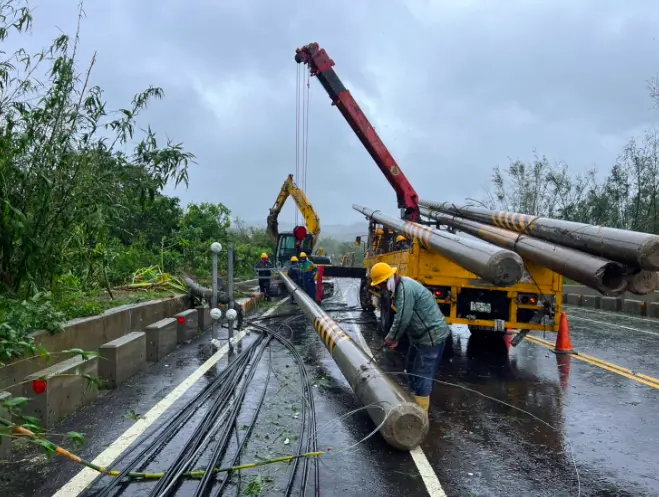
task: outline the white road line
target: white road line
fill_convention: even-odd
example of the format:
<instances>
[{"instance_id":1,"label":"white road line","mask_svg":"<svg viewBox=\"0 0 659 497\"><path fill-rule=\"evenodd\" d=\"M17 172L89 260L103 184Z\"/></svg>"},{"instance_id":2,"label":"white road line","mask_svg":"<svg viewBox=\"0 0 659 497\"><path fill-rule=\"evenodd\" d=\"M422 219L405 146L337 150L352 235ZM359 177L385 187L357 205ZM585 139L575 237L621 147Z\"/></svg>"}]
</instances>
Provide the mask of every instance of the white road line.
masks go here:
<instances>
[{"instance_id":1,"label":"white road line","mask_svg":"<svg viewBox=\"0 0 659 497\"><path fill-rule=\"evenodd\" d=\"M96 465L107 468L111 466L117 458L151 426L157 421L160 416L178 400L208 371L223 357L228 353L230 345L226 344L214 354L187 378L181 383L134 424L92 461ZM96 471L89 468L84 468L66 484L51 497L78 497L98 475ZM267 316L271 314L289 298L285 298L273 307L265 312L262 316ZM235 335L236 343L243 339L249 331L248 327Z\"/></svg>"},{"instance_id":2,"label":"white road line","mask_svg":"<svg viewBox=\"0 0 659 497\"><path fill-rule=\"evenodd\" d=\"M568 319L575 319L604 325L609 326L617 327L623 329L644 333L656 336L659 336L659 333L626 326L614 323L608 322L599 321L581 317L579 316L571 315Z\"/></svg>"},{"instance_id":3,"label":"white road line","mask_svg":"<svg viewBox=\"0 0 659 497\"><path fill-rule=\"evenodd\" d=\"M431 497L447 497L447 495L443 489L439 480L424 452L421 447L417 447L410 452L428 492Z\"/></svg>"},{"instance_id":4,"label":"white road line","mask_svg":"<svg viewBox=\"0 0 659 497\"><path fill-rule=\"evenodd\" d=\"M431 497L448 497L443 489L441 484L426 455L420 446L410 451L411 456L427 489L428 493ZM370 357L374 357L372 352L365 340L361 332L361 328L358 324L354 324L353 328L357 334L363 349Z\"/></svg>"}]
</instances>

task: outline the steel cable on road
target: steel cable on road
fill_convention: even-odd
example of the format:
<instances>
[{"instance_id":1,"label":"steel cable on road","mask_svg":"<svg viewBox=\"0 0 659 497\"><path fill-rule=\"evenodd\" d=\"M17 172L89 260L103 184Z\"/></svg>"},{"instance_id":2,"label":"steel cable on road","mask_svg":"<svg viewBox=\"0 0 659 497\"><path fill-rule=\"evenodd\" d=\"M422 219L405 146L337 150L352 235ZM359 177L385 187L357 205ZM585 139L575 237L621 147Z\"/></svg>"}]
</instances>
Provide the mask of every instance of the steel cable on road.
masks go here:
<instances>
[{"instance_id":1,"label":"steel cable on road","mask_svg":"<svg viewBox=\"0 0 659 497\"><path fill-rule=\"evenodd\" d=\"M224 369L193 398L164 425L152 432L147 437L155 437L136 455L132 459L125 469L121 471L118 477L112 479L98 494L94 494L94 497L111 497L113 490L119 489L124 490L127 484L125 478L130 472L134 472L139 461L144 460L148 461L157 455L164 445L173 438L212 396L220 385L229 378L236 368L240 368L249 357L249 353L256 345L256 341L247 347L239 356ZM114 462L115 466L127 459L132 453L127 451ZM101 474L90 484L90 489L100 482L105 475Z\"/></svg>"},{"instance_id":2,"label":"steel cable on road","mask_svg":"<svg viewBox=\"0 0 659 497\"><path fill-rule=\"evenodd\" d=\"M215 446L212 459L204 471L193 472L203 478L194 496L206 496L217 482L213 476L219 473L218 463L224 457L245 393L263 353L273 337L291 352L300 370L303 398L303 416L297 452L298 456L285 457L293 466L284 494L290 496L297 471L299 458L304 457L306 464L300 487L305 492L308 478L308 458L319 454L316 450L302 455L302 446L306 432L306 447L317 449L316 438L311 436L316 427L315 410L311 385L303 359L293 344L270 326L258 325L252 322L253 327L265 334L241 353L210 383L181 409L172 419L158 431L149 435L152 439L111 482L94 497L109 497L115 490L124 491L128 482L126 476L144 474L147 480L150 475L160 479L149 495L161 497L169 495L181 481L181 477L194 474L189 469L204 449L210 432L214 432L214 420L229 404L229 399L243 379L246 368L252 364L251 374L244 378L243 386L225 420L226 428L220 440ZM205 405L214 395L215 400L186 445L170 468L162 475L141 472L193 416L197 410ZM261 400L248 430L234 457L227 476L211 495L220 495L230 480L231 469L236 463L254 425L266 392L264 388ZM315 467L315 479L316 495L319 495L319 468L316 460ZM279 326L283 326L300 315L296 313ZM124 454L115 464L122 462L130 454ZM99 482L103 474L93 482L92 487ZM307 428L307 417L312 426ZM250 464L244 466L255 467L259 465Z\"/></svg>"},{"instance_id":3,"label":"steel cable on road","mask_svg":"<svg viewBox=\"0 0 659 497\"><path fill-rule=\"evenodd\" d=\"M289 350L297 362L302 381L302 393L303 403L302 416L303 420L298 441L297 454L302 453L302 447L305 430L306 418L306 405L305 401L309 403L310 419L312 427L312 431L307 435L307 452L317 452L316 421L315 405L313 396L312 385L307 372L303 359L291 341L287 339L277 332L261 325L253 324L255 328L271 334L272 336ZM293 468L289 477L289 481L284 496L289 497L297 470L299 460L297 457L293 462ZM315 486L314 495L320 496L320 483L319 466L317 458L314 458L314 480ZM308 458L304 458L304 473L301 482L301 495L305 495L308 478ZM289 322L301 316L300 313L283 321L280 327L284 325L288 326Z\"/></svg>"},{"instance_id":4,"label":"steel cable on road","mask_svg":"<svg viewBox=\"0 0 659 497\"><path fill-rule=\"evenodd\" d=\"M149 497L165 497L172 495L171 491L181 482L180 478L191 466L200 455L220 424L226 424L229 428L233 425L247 386L253 375L256 367L269 343L262 335L257 341L259 349L250 348L249 357L245 364L244 368L236 369L230 379L223 384L213 405L207 412L168 471L166 471L164 478L160 479L149 495ZM243 377L246 368L249 363L253 364L248 376L244 380L243 385L234 404L234 408L224 413L231 400L231 394L235 392ZM209 480L211 473L207 473L203 479L204 485L201 493L195 493L196 497L205 494L209 488ZM227 437L222 436L220 444L228 443ZM222 451L221 444L216 447L218 453Z\"/></svg>"},{"instance_id":5,"label":"steel cable on road","mask_svg":"<svg viewBox=\"0 0 659 497\"><path fill-rule=\"evenodd\" d=\"M235 465L246 442L253 428L254 427L265 398L270 377L272 358L272 353L269 346L272 337L267 337L262 348L253 362L248 375L245 379L242 387L235 398L233 408L229 416L228 424L217 443L205 470L206 472L203 477L193 496L194 497L206 497L210 492L214 483L212 479L215 475L213 471L224 457L233 431L236 425L238 415L242 406L248 387L255 375L256 369L266 348L269 350L269 363L268 372L263 390L257 407L241 443L238 447L231 465ZM219 487L211 494L215 497L221 494L230 478L229 474L222 482Z\"/></svg>"},{"instance_id":6,"label":"steel cable on road","mask_svg":"<svg viewBox=\"0 0 659 497\"><path fill-rule=\"evenodd\" d=\"M255 425L262 407L264 403L272 371L272 350L268 346L269 354L269 362L268 373L265 380L263 389L254 413L241 442L239 439L235 419L233 426L236 437L237 447L236 452L230 466L235 466L239 462L242 451ZM216 458L214 463L210 462L207 466L204 478L209 477L217 467L217 465L222 458L222 456ZM214 495L220 495L230 480L230 471L226 478L223 479L219 487L214 493ZM240 472L238 472L239 480L236 491L236 495L240 495ZM203 478L200 486L195 495L199 493L204 484Z\"/></svg>"}]
</instances>

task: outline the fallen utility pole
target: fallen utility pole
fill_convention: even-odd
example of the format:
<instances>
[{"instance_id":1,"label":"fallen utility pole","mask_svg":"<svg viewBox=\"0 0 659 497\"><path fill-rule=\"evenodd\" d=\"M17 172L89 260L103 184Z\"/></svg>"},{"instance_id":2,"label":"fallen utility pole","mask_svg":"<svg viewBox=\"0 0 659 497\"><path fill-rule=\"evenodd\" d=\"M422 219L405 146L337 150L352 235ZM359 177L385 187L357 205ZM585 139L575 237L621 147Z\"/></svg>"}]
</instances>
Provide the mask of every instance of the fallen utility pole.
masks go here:
<instances>
[{"instance_id":1,"label":"fallen utility pole","mask_svg":"<svg viewBox=\"0 0 659 497\"><path fill-rule=\"evenodd\" d=\"M444 256L448 259L483 279L501 287L508 287L517 283L523 275L524 267L522 258L514 252L479 240L475 240L432 229L417 223L402 220L382 213L378 211L357 205L353 205L353 209L363 214L368 218L389 228L397 231L406 233L410 238L417 238L422 247Z\"/></svg>"},{"instance_id":2,"label":"fallen utility pole","mask_svg":"<svg viewBox=\"0 0 659 497\"><path fill-rule=\"evenodd\" d=\"M400 450L411 450L419 446L428 432L429 424L426 412L410 399L409 395L398 385L389 379L383 371L375 364L341 327L283 272L279 274L292 296L309 319L361 403L365 406L373 406L366 409L376 426L381 426L380 433L389 445Z\"/></svg>"},{"instance_id":3,"label":"fallen utility pole","mask_svg":"<svg viewBox=\"0 0 659 497\"><path fill-rule=\"evenodd\" d=\"M534 216L519 213L490 210L478 207L466 206L458 206L447 202L443 203L421 200L419 204L430 209L510 230L528 235L638 268L654 271L659 270L659 236L646 233L592 225L581 223Z\"/></svg>"},{"instance_id":4,"label":"fallen utility pole","mask_svg":"<svg viewBox=\"0 0 659 497\"><path fill-rule=\"evenodd\" d=\"M625 274L625 269L621 264L566 247L512 231L459 217L445 214L422 207L420 210L422 215L497 245L514 251L521 256L535 263L580 283L595 289L606 295L618 295L624 293L628 284Z\"/></svg>"},{"instance_id":5,"label":"fallen utility pole","mask_svg":"<svg viewBox=\"0 0 659 497\"><path fill-rule=\"evenodd\" d=\"M206 301L209 305L213 305L211 301L213 292L212 289L207 288L200 285L189 277L185 276L183 279L189 288L191 294L201 300ZM232 308L237 312L237 316L236 329L241 329L244 317L244 311L242 307L234 301L231 305L229 295L223 288L222 290L218 290L217 299L218 304L227 305L227 309Z\"/></svg>"}]
</instances>

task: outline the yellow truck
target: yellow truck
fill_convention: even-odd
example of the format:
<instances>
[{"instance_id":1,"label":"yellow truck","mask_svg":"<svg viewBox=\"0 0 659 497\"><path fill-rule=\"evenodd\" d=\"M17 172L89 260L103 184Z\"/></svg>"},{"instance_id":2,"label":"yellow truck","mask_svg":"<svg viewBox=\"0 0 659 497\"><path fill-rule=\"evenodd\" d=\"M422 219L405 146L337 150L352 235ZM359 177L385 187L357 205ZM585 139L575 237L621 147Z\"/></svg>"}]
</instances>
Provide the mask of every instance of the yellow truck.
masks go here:
<instances>
[{"instance_id":1,"label":"yellow truck","mask_svg":"<svg viewBox=\"0 0 659 497\"><path fill-rule=\"evenodd\" d=\"M520 262L524 269L518 282L505 286L495 284L480 277L432 247L427 240L432 236L440 236L450 231L435 222L423 221L420 214L419 197L351 94L344 86L333 69L334 62L316 42L297 49L295 61L308 65L312 76L316 77L327 92L333 104L341 113L396 192L401 218L396 222L378 223L373 216L369 216L369 233L366 241L358 237L355 243L365 245L365 273L361 281L360 298L364 311L380 307L380 324L382 331L387 332L395 312L388 292L378 292L369 286L368 269L378 262L384 262L397 267L400 275L412 278L422 283L434 293L438 304L449 323L467 325L471 331L504 332L508 329L542 330L557 331L560 320L562 285L563 279L561 275L527 260ZM410 241L410 248L395 250L395 239L403 235Z\"/></svg>"}]
</instances>

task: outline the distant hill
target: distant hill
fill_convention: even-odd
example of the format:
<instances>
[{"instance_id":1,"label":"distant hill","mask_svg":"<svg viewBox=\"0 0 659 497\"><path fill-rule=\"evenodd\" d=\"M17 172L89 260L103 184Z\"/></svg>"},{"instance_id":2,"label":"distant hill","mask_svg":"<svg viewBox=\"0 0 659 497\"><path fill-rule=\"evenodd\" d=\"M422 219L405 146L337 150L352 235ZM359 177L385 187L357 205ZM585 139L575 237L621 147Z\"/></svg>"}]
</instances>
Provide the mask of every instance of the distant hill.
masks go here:
<instances>
[{"instance_id":1,"label":"distant hill","mask_svg":"<svg viewBox=\"0 0 659 497\"><path fill-rule=\"evenodd\" d=\"M365 221L360 223L355 223L347 225L338 224L328 225L321 225L321 238L328 238L330 237L340 241L352 241L357 236L367 234L368 225ZM295 227L294 223L284 222L279 222L279 228L280 232L291 231ZM265 222L244 221L245 227L265 228Z\"/></svg>"}]
</instances>

